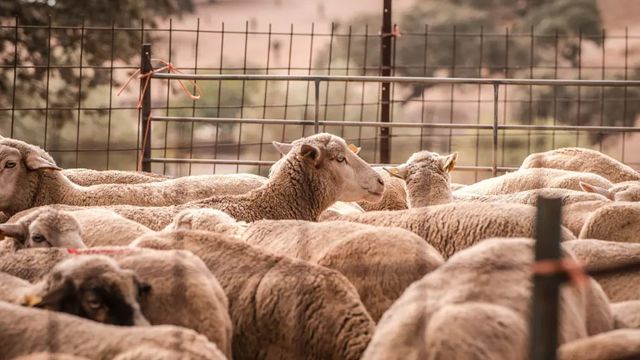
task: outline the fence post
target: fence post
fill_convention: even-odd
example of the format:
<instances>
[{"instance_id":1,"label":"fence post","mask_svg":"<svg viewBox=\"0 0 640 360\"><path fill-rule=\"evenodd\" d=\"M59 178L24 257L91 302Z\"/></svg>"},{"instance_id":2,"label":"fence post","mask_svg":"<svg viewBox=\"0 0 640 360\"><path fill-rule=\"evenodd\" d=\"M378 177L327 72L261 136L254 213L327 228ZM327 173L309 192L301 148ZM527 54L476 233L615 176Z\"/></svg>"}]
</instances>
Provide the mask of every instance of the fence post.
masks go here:
<instances>
[{"instance_id":1,"label":"fence post","mask_svg":"<svg viewBox=\"0 0 640 360\"><path fill-rule=\"evenodd\" d=\"M150 160L151 156L151 121L150 117L151 111L151 78L146 78L142 77L140 81L140 90L145 92L141 94L142 98L141 120L142 147L143 151L142 166L142 171L151 172L151 164ZM152 72L151 57L151 45L147 43L143 44L141 49L140 70L140 75ZM146 84L146 91L145 88L145 82Z\"/></svg>"},{"instance_id":2,"label":"fence post","mask_svg":"<svg viewBox=\"0 0 640 360\"><path fill-rule=\"evenodd\" d=\"M317 134L319 133L319 108L320 84L320 80L316 79L315 81L314 79L314 92L315 90L314 97L314 107L315 105L314 113L315 111L314 118L314 133Z\"/></svg>"},{"instance_id":3,"label":"fence post","mask_svg":"<svg viewBox=\"0 0 640 360\"><path fill-rule=\"evenodd\" d=\"M497 160L498 138L498 114L499 84L494 82L493 86L494 92L494 115L492 133L492 141L493 139L492 148L492 176L495 177L497 176Z\"/></svg>"},{"instance_id":4,"label":"fence post","mask_svg":"<svg viewBox=\"0 0 640 360\"><path fill-rule=\"evenodd\" d=\"M555 360L558 345L559 289L560 285L563 280L563 275L558 273L533 275L533 292L532 315L530 325L530 360ZM539 197L537 203L537 212L535 234L536 238L535 247L535 261L557 261L561 258L560 243L561 200L556 198L549 198Z\"/></svg>"},{"instance_id":5,"label":"fence post","mask_svg":"<svg viewBox=\"0 0 640 360\"><path fill-rule=\"evenodd\" d=\"M391 76L392 42L392 0L383 0L383 12L381 48L381 76ZM381 122L390 122L390 116L391 108L390 104L391 84L383 81L381 95ZM389 164L389 127L380 127L380 162L384 164Z\"/></svg>"}]
</instances>

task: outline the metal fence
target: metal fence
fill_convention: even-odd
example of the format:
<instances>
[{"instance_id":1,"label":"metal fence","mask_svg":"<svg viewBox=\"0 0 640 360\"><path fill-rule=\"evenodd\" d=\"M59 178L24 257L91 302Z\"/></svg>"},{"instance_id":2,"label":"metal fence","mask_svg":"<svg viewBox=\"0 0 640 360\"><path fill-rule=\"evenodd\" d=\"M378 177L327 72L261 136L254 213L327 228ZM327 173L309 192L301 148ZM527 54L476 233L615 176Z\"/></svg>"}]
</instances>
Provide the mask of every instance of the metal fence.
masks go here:
<instances>
[{"instance_id":1,"label":"metal fence","mask_svg":"<svg viewBox=\"0 0 640 360\"><path fill-rule=\"evenodd\" d=\"M171 20L166 27L151 29L144 26L123 28L115 27L3 24L0 31L12 34L15 42L4 49L0 60L7 91L0 93L0 133L44 146L64 167L79 167L132 169L138 166L143 141L142 122L136 104L139 90L131 85L120 98L114 93L137 66L114 58L114 41L124 34L133 34L141 46L146 40L153 43L153 57L167 60L187 74L196 74L203 96L195 102L182 95L168 80L169 75L155 74L150 94L152 121L148 158L152 171L173 175L241 171L266 173L269 163L279 157L270 144L271 140L288 141L313 133L316 125L363 147L362 156L371 163L400 163L416 150L427 149L440 152L460 151L459 170L453 180L474 181L517 166L527 153L563 146L583 146L599 149L636 167L640 162L633 144L636 114L640 113L640 92L637 86L634 52L629 50L640 45L640 35L603 33L570 37L557 34L522 33L490 33L481 28L476 32L436 31L429 28L387 32L372 26L332 26L326 31L313 24L304 29L289 27L288 31L270 25L268 30L254 29L248 21L240 31L222 23L207 29L198 22L192 26L174 26ZM79 53L58 64L48 56L27 63L21 57L21 48L28 46L34 32L49 40L49 53L54 53L57 37L80 42ZM105 42L107 57L96 61L82 54L94 41ZM392 42L390 69L382 64L380 49L383 38ZM575 64L562 59L563 44L570 41L577 46ZM79 81L64 84L59 73L72 71ZM389 102L383 98L384 83L389 82ZM67 97L55 98L61 85L67 90ZM31 86L40 88L44 97L33 96ZM380 77L384 70L390 70L391 80ZM100 73L103 82L91 83ZM216 81L200 81L204 75Z\"/></svg>"}]
</instances>

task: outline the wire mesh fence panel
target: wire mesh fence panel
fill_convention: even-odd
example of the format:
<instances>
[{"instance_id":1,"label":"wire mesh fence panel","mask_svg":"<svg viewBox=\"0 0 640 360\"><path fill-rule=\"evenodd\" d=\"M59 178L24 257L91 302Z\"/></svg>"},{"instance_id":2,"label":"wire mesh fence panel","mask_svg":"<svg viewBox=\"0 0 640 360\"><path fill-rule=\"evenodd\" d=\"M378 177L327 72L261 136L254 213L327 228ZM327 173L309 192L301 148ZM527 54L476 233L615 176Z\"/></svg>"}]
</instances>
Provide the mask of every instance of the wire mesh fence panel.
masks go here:
<instances>
[{"instance_id":1,"label":"wire mesh fence panel","mask_svg":"<svg viewBox=\"0 0 640 360\"><path fill-rule=\"evenodd\" d=\"M100 169L134 169L138 167L143 135L137 103L140 91L133 80L118 97L116 92L139 66L138 48L144 41L153 44L153 67L162 66L155 59L165 60L187 74L349 75L379 76L382 72L380 53L383 34L377 25L355 24L349 26L334 24L323 30L317 25L259 28L250 22L232 28L223 23L178 25L171 21L157 28L108 26L98 27L89 24L32 26L27 24L2 24L0 30L12 41L3 49L0 106L1 134L19 138L44 147L65 167L88 167ZM218 80L197 82L202 97L196 101L185 95L178 84L162 79L154 79L151 92L152 116L228 118L228 122L158 121L151 124L151 158L235 160L246 163L258 161L259 165L187 162L152 163L151 170L175 176L204 173L249 172L267 174L269 162L280 157L270 144L272 140L289 141L314 133L314 126L295 124L293 120L313 120L315 115L315 83L285 80L273 81ZM570 35L538 32L534 27L525 33L452 27L448 30L423 24L418 29L392 30L392 76L547 79L632 80L639 78L632 49L640 45L640 37L626 32ZM389 129L389 163L401 163L413 152L424 149L445 153L460 151L459 164L480 169L454 173L454 181L471 182L493 175L488 167L515 168L528 153L566 146L582 146L598 149L637 167L640 163L636 155L633 132L538 129L499 129L497 138L498 144L497 164L492 164L494 133L485 130L455 128L456 124L492 124L494 120L493 87L476 84L442 84L390 83L390 122L452 124L451 128L407 127ZM499 125L635 126L640 90L636 86L616 87L525 85L500 86L498 116ZM382 84L378 82L358 82L334 80L319 83L319 120L377 122L382 121ZM362 146L362 157L373 164L381 161L380 127L324 124L319 130L334 133ZM292 119L291 124L248 124L231 119ZM68 56L59 56L61 41L73 42L75 47ZM21 55L36 45L45 49L38 58ZM184 82L187 91L197 92L195 85Z\"/></svg>"}]
</instances>

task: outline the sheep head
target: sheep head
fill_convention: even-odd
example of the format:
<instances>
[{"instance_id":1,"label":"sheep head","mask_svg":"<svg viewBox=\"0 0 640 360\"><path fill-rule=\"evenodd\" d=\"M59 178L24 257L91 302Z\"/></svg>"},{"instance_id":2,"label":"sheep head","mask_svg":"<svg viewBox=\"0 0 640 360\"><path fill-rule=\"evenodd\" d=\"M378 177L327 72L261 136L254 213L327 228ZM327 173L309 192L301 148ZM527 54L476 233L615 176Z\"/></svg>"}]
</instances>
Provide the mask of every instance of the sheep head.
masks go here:
<instances>
[{"instance_id":1,"label":"sheep head","mask_svg":"<svg viewBox=\"0 0 640 360\"><path fill-rule=\"evenodd\" d=\"M449 173L454 169L458 154L457 152L444 156L428 151L420 151L412 155L405 163L395 167L384 167L383 169L393 176L405 180L408 188L410 207L418 207L451 202L452 194L450 186L450 177Z\"/></svg>"},{"instance_id":2,"label":"sheep head","mask_svg":"<svg viewBox=\"0 0 640 360\"><path fill-rule=\"evenodd\" d=\"M61 170L50 155L38 147L14 139L2 138L0 141L0 210L12 215L17 212L28 208L32 206L31 202L37 194L39 181L38 177L41 172Z\"/></svg>"},{"instance_id":3,"label":"sheep head","mask_svg":"<svg viewBox=\"0 0 640 360\"><path fill-rule=\"evenodd\" d=\"M35 286L35 292L25 296L24 305L64 312L107 324L144 326L150 324L144 317L140 309L139 300L152 289L149 285L140 281L133 271L120 268L114 260L104 255L80 255L61 262L54 267L48 276Z\"/></svg>"},{"instance_id":4,"label":"sheep head","mask_svg":"<svg viewBox=\"0 0 640 360\"><path fill-rule=\"evenodd\" d=\"M354 201L363 200L375 202L381 198L384 188L384 182L381 177L373 168L356 154L361 150L353 144L349 145L340 137L326 133L322 133L297 140L290 144L273 142L274 147L289 161L301 164L305 172L304 177L305 181L314 181L326 191L332 193L332 201ZM284 167L284 160L278 162L272 169L272 178Z\"/></svg>"},{"instance_id":5,"label":"sheep head","mask_svg":"<svg viewBox=\"0 0 640 360\"><path fill-rule=\"evenodd\" d=\"M596 193L604 196L611 200L618 201L622 201L635 202L640 201L640 182L632 181L615 184L608 189L583 182L580 182L580 187L584 192Z\"/></svg>"},{"instance_id":6,"label":"sheep head","mask_svg":"<svg viewBox=\"0 0 640 360\"><path fill-rule=\"evenodd\" d=\"M11 224L0 224L0 233L15 240L19 246L27 248L48 247L75 248L86 248L81 235L81 227L77 220L70 212L44 207L44 208L34 211L22 218L17 223Z\"/></svg>"}]
</instances>

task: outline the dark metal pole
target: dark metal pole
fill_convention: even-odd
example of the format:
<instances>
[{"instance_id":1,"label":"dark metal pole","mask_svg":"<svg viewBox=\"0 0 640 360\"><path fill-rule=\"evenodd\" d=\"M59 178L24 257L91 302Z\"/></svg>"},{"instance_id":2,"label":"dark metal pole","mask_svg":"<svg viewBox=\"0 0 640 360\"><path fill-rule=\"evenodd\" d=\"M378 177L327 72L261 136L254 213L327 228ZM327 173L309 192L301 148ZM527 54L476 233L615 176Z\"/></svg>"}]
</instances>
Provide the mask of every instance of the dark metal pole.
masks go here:
<instances>
[{"instance_id":1,"label":"dark metal pole","mask_svg":"<svg viewBox=\"0 0 640 360\"><path fill-rule=\"evenodd\" d=\"M559 297L560 285L565 277L562 273L554 272L550 274L534 274L533 281L533 296L530 344L530 360L555 360L558 341ZM536 238L535 247L535 261L557 261L561 259L560 242L561 199L551 199L539 197L537 203L537 213L535 234Z\"/></svg>"},{"instance_id":2,"label":"dark metal pole","mask_svg":"<svg viewBox=\"0 0 640 360\"><path fill-rule=\"evenodd\" d=\"M383 13L383 20L381 46L381 76L391 76L392 42L392 0L384 0ZM381 122L390 122L390 113L391 109L390 102L390 97L391 91L389 82L383 82L381 94ZM380 127L380 162L386 164L390 162L389 157L390 152L389 143L389 127Z\"/></svg>"},{"instance_id":3,"label":"dark metal pole","mask_svg":"<svg viewBox=\"0 0 640 360\"><path fill-rule=\"evenodd\" d=\"M494 93L494 115L492 133L492 141L493 139L492 148L492 176L495 177L497 176L497 162L498 140L498 112L499 90L499 86L497 83L493 85Z\"/></svg>"},{"instance_id":4,"label":"dark metal pole","mask_svg":"<svg viewBox=\"0 0 640 360\"><path fill-rule=\"evenodd\" d=\"M151 113L151 77L142 77L140 81L140 91L145 91L140 95L142 96L141 123L142 128L141 132L143 139L142 145L143 149L142 171L149 172L151 171L151 123L150 115ZM140 75L149 74L152 70L151 59L151 45L147 43L142 45L141 56Z\"/></svg>"}]
</instances>

